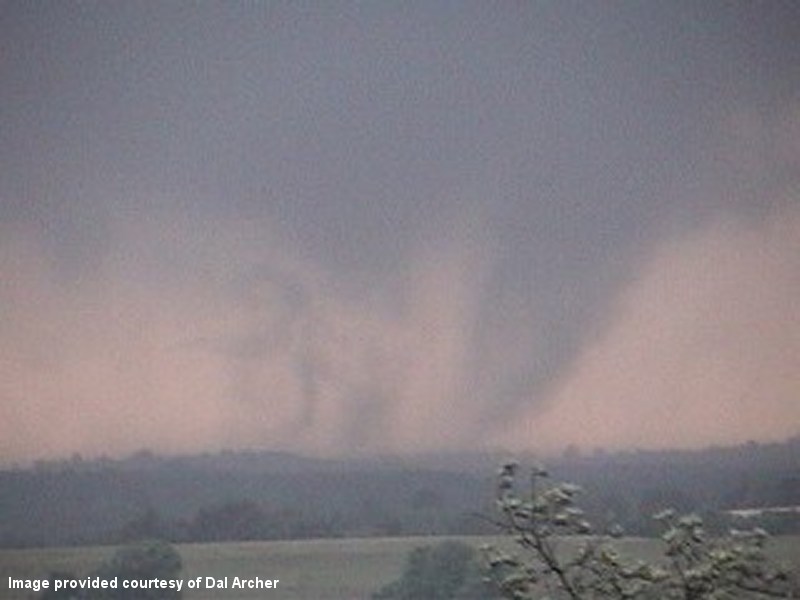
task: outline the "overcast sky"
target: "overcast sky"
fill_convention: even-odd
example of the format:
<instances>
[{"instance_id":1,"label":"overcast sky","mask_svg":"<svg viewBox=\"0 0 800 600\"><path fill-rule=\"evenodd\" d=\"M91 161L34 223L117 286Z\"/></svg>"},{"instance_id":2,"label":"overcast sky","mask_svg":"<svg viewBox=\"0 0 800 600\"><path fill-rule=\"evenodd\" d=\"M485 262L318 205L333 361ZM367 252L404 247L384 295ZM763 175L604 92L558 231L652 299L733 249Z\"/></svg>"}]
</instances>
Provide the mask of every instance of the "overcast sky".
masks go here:
<instances>
[{"instance_id":1,"label":"overcast sky","mask_svg":"<svg viewBox=\"0 0 800 600\"><path fill-rule=\"evenodd\" d=\"M144 448L172 452L251 447L336 455L486 447L558 451L572 442L585 449L687 447L785 438L800 433L800 3L776 2L58 2L0 1L0 459L15 460L80 453L118 455Z\"/></svg>"}]
</instances>

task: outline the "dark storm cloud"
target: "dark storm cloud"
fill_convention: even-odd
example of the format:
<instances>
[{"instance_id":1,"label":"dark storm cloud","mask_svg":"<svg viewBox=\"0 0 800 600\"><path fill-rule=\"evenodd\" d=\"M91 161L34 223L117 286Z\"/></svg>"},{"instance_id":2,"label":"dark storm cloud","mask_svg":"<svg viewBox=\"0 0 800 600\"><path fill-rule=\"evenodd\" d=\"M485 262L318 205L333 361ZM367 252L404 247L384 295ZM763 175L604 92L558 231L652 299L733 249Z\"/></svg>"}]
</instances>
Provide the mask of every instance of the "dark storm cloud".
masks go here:
<instances>
[{"instance_id":1,"label":"dark storm cloud","mask_svg":"<svg viewBox=\"0 0 800 600\"><path fill-rule=\"evenodd\" d=\"M2 250L2 411L14 432L1 451L10 456L42 452L125 450L145 445L174 449L239 445L282 445L322 452L433 447L526 438L508 429L521 414L529 420L555 404L570 406L562 389L583 389L586 349L597 344L618 352L621 303L647 282L671 280L661 272L674 239L687 240L688 249L716 248L720 230L732 246L770 247L722 224L731 219L757 223L794 220L799 174L800 10L792 3L673 3L669 5L532 3L287 4L7 3L0 10L0 246ZM39 416L64 414L73 431L60 437ZM793 294L785 266L761 284ZM102 422L110 439L91 439ZM618 444L634 443L620 430ZM788 240L773 251L789 253Z\"/></svg>"}]
</instances>

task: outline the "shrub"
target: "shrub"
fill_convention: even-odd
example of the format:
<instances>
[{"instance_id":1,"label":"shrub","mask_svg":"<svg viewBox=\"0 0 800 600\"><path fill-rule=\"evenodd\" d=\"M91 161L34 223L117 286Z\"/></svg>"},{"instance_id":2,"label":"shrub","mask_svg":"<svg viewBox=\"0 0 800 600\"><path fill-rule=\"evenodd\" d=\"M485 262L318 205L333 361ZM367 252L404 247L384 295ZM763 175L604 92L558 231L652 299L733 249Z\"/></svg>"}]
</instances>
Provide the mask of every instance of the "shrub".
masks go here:
<instances>
[{"instance_id":1,"label":"shrub","mask_svg":"<svg viewBox=\"0 0 800 600\"><path fill-rule=\"evenodd\" d=\"M122 580L177 579L182 568L182 561L178 552L171 544L160 541L145 541L119 548L111 558L91 573L90 577L99 577L106 580L117 578L120 583ZM56 579L76 579L75 573L55 572L50 574L51 587L39 596L40 600L175 600L182 597L181 593L174 589L127 589L120 585L115 589L63 589L55 591L51 583Z\"/></svg>"},{"instance_id":2,"label":"shrub","mask_svg":"<svg viewBox=\"0 0 800 600\"><path fill-rule=\"evenodd\" d=\"M116 577L120 580L147 579L177 579L182 568L182 561L179 553L171 544L161 541L145 541L121 547L113 556L110 561L100 567L95 573L106 580ZM100 599L126 599L149 600L176 599L181 597L181 593L174 589L132 590L120 587L115 590L101 590L96 597Z\"/></svg>"},{"instance_id":3,"label":"shrub","mask_svg":"<svg viewBox=\"0 0 800 600\"><path fill-rule=\"evenodd\" d=\"M372 596L373 600L490 600L501 597L496 595L485 579L478 554L475 549L462 542L446 541L433 546L416 548L409 554L403 574L399 580L388 585Z\"/></svg>"}]
</instances>

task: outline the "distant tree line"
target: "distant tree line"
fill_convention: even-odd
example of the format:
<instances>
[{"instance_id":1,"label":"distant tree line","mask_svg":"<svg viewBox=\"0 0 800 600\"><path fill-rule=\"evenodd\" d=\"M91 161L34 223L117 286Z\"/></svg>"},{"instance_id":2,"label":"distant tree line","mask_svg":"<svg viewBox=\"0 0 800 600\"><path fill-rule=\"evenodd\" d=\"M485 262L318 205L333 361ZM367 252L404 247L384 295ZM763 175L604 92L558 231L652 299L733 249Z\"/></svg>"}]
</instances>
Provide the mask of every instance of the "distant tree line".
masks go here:
<instances>
[{"instance_id":1,"label":"distant tree line","mask_svg":"<svg viewBox=\"0 0 800 600\"><path fill-rule=\"evenodd\" d=\"M162 539L174 542L209 542L298 539L333 537L337 535L334 524L296 509L270 509L252 500L238 500L200 509L191 519L167 519L151 507L124 525L116 536L118 542L128 542L146 539Z\"/></svg>"},{"instance_id":2,"label":"distant tree line","mask_svg":"<svg viewBox=\"0 0 800 600\"><path fill-rule=\"evenodd\" d=\"M230 453L171 458L142 453L125 460L86 460L76 456L66 461L39 464L36 468L0 470L0 547L17 547L117 543L151 536L177 542L364 536L475 534L492 533L492 528L474 515L488 512L492 504L491 483L480 465L481 457L412 463L325 461L275 453ZM768 511L740 523L733 523L732 509L800 506L800 438L780 444L753 444L700 451L585 453L573 447L558 460L548 461L555 476L581 485L586 491L584 509L595 523L620 523L629 534L655 536L660 532L650 515L666 507L701 514L708 529L719 532L730 526L762 526L772 533L800 533L800 513ZM499 461L485 456L483 463Z\"/></svg>"}]
</instances>

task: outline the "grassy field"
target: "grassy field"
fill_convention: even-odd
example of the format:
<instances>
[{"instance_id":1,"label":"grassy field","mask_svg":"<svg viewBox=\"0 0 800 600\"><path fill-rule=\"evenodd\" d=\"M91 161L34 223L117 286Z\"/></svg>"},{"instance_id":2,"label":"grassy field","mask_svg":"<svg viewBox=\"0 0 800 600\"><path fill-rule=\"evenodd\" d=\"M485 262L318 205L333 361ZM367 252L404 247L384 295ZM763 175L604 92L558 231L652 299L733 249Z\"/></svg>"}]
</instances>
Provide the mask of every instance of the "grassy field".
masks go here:
<instances>
[{"instance_id":1,"label":"grassy field","mask_svg":"<svg viewBox=\"0 0 800 600\"><path fill-rule=\"evenodd\" d=\"M200 576L279 579L278 588L273 590L202 590L185 592L184 597L190 600L218 600L248 598L272 598L286 600L337 600L368 599L371 592L400 575L407 553L415 547L437 543L444 538L370 538L358 539L183 545L179 547L185 567L181 577L186 580ZM114 548L92 547L88 548L62 548L10 551L0 549L0 598L19 600L31 597L25 594L8 590L8 578L43 578L52 570L63 570L85 575L114 552ZM771 555L800 572L800 536L775 538L771 544ZM658 556L659 542L651 540L620 540L616 545L627 556L653 559ZM456 538L477 545L488 542L487 538Z\"/></svg>"}]
</instances>

